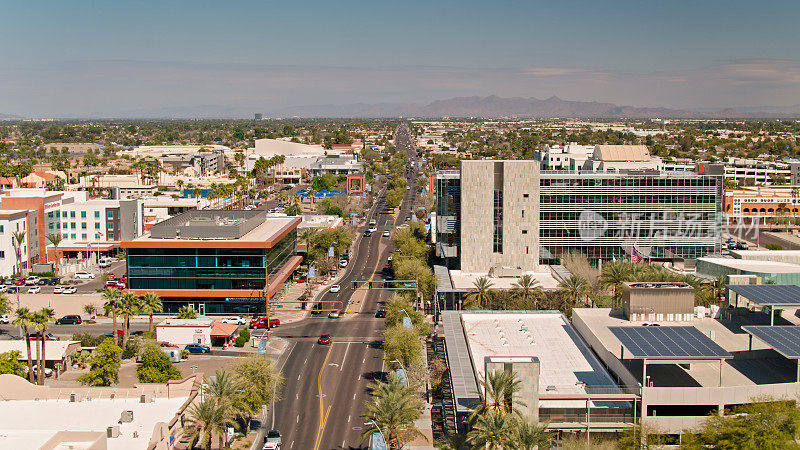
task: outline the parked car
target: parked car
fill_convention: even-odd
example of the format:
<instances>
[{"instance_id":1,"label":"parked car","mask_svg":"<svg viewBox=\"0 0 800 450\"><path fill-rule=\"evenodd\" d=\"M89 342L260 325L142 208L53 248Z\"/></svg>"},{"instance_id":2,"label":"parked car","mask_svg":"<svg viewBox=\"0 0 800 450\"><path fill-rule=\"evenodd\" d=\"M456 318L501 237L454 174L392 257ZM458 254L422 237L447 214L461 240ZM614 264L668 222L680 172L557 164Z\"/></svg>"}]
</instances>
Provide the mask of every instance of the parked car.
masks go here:
<instances>
[{"instance_id":1,"label":"parked car","mask_svg":"<svg viewBox=\"0 0 800 450\"><path fill-rule=\"evenodd\" d=\"M318 339L318 344L323 345L330 345L331 343L331 338L329 334L322 334Z\"/></svg>"},{"instance_id":2,"label":"parked car","mask_svg":"<svg viewBox=\"0 0 800 450\"><path fill-rule=\"evenodd\" d=\"M328 314L328 318L336 318L336 319L340 318L340 313L337 309L337 311L332 311Z\"/></svg>"},{"instance_id":3,"label":"parked car","mask_svg":"<svg viewBox=\"0 0 800 450\"><path fill-rule=\"evenodd\" d=\"M27 289L27 293L30 294L36 294L42 291L40 286L32 286Z\"/></svg>"},{"instance_id":4,"label":"parked car","mask_svg":"<svg viewBox=\"0 0 800 450\"><path fill-rule=\"evenodd\" d=\"M39 282L40 278L37 276L30 276L25 279L25 285L31 286L35 285Z\"/></svg>"},{"instance_id":5,"label":"parked car","mask_svg":"<svg viewBox=\"0 0 800 450\"><path fill-rule=\"evenodd\" d=\"M272 442L265 442L262 448L262 450L280 450L281 444L276 443Z\"/></svg>"},{"instance_id":6,"label":"parked car","mask_svg":"<svg viewBox=\"0 0 800 450\"><path fill-rule=\"evenodd\" d=\"M82 323L82 318L78 315L66 315L56 320L55 323L61 325L73 324L77 325Z\"/></svg>"},{"instance_id":7,"label":"parked car","mask_svg":"<svg viewBox=\"0 0 800 450\"><path fill-rule=\"evenodd\" d=\"M390 233L389 230L384 230L382 234L383 237L390 237Z\"/></svg>"},{"instance_id":8,"label":"parked car","mask_svg":"<svg viewBox=\"0 0 800 450\"><path fill-rule=\"evenodd\" d=\"M341 287L337 284L335 284L330 287L330 292L332 293L336 293L340 292Z\"/></svg>"},{"instance_id":9,"label":"parked car","mask_svg":"<svg viewBox=\"0 0 800 450\"><path fill-rule=\"evenodd\" d=\"M48 284L48 279L44 278L41 278L36 284L40 286L44 286Z\"/></svg>"},{"instance_id":10,"label":"parked car","mask_svg":"<svg viewBox=\"0 0 800 450\"><path fill-rule=\"evenodd\" d=\"M63 290L65 286L55 286L53 290L54 295L55 294L59 294L63 293Z\"/></svg>"},{"instance_id":11,"label":"parked car","mask_svg":"<svg viewBox=\"0 0 800 450\"><path fill-rule=\"evenodd\" d=\"M110 288L117 288L117 281L113 279L108 279L105 284L105 287Z\"/></svg>"},{"instance_id":12,"label":"parked car","mask_svg":"<svg viewBox=\"0 0 800 450\"><path fill-rule=\"evenodd\" d=\"M199 344L189 344L185 346L186 351L187 350L191 353L209 353L211 349L207 346Z\"/></svg>"},{"instance_id":13,"label":"parked car","mask_svg":"<svg viewBox=\"0 0 800 450\"><path fill-rule=\"evenodd\" d=\"M261 317L263 318L258 318L251 321L249 327L252 328L259 328L259 329L276 327L280 325L280 320L276 318L270 318L268 322L266 317Z\"/></svg>"},{"instance_id":14,"label":"parked car","mask_svg":"<svg viewBox=\"0 0 800 450\"><path fill-rule=\"evenodd\" d=\"M4 280L4 284L8 286L14 285L15 284L15 280L12 278L7 278Z\"/></svg>"},{"instance_id":15,"label":"parked car","mask_svg":"<svg viewBox=\"0 0 800 450\"><path fill-rule=\"evenodd\" d=\"M49 285L54 286L58 285L60 281L60 278L55 277L49 279L48 282Z\"/></svg>"},{"instance_id":16,"label":"parked car","mask_svg":"<svg viewBox=\"0 0 800 450\"><path fill-rule=\"evenodd\" d=\"M45 367L44 369L45 377L51 377L54 373L52 369ZM33 365L32 368L32 372L33 372L35 376L38 372L38 365ZM27 373L28 368L26 366L22 369Z\"/></svg>"},{"instance_id":17,"label":"parked car","mask_svg":"<svg viewBox=\"0 0 800 450\"><path fill-rule=\"evenodd\" d=\"M4 315L0 315L0 324L8 324L10 323L10 319L8 314L2 314Z\"/></svg>"},{"instance_id":18,"label":"parked car","mask_svg":"<svg viewBox=\"0 0 800 450\"><path fill-rule=\"evenodd\" d=\"M77 272L73 275L75 279L94 279L95 277L96 276L92 273L88 272Z\"/></svg>"},{"instance_id":19,"label":"parked car","mask_svg":"<svg viewBox=\"0 0 800 450\"><path fill-rule=\"evenodd\" d=\"M247 320L245 318L236 316L231 316L233 317L226 317L219 321L223 323L224 323L240 325L245 325L247 324Z\"/></svg>"},{"instance_id":20,"label":"parked car","mask_svg":"<svg viewBox=\"0 0 800 450\"><path fill-rule=\"evenodd\" d=\"M64 287L61 293L64 294L74 294L77 292L77 288L73 286L68 286Z\"/></svg>"},{"instance_id":21,"label":"parked car","mask_svg":"<svg viewBox=\"0 0 800 450\"><path fill-rule=\"evenodd\" d=\"M108 258L101 258L98 262L98 266L101 268L106 268L110 266L111 264L111 260Z\"/></svg>"},{"instance_id":22,"label":"parked car","mask_svg":"<svg viewBox=\"0 0 800 450\"><path fill-rule=\"evenodd\" d=\"M7 291L8 288L9 287L4 284L0 284L0 293L3 293Z\"/></svg>"},{"instance_id":23,"label":"parked car","mask_svg":"<svg viewBox=\"0 0 800 450\"><path fill-rule=\"evenodd\" d=\"M340 259L339 265L342 269L343 268L347 267L348 263L348 260L346 259Z\"/></svg>"},{"instance_id":24,"label":"parked car","mask_svg":"<svg viewBox=\"0 0 800 450\"><path fill-rule=\"evenodd\" d=\"M55 341L60 339L58 337L49 332L45 334L45 340L51 341ZM41 340L42 336L41 332L30 333L30 339L33 340Z\"/></svg>"},{"instance_id":25,"label":"parked car","mask_svg":"<svg viewBox=\"0 0 800 450\"><path fill-rule=\"evenodd\" d=\"M12 286L7 288L6 293L11 294L15 294L19 292L20 288L17 286Z\"/></svg>"},{"instance_id":26,"label":"parked car","mask_svg":"<svg viewBox=\"0 0 800 450\"><path fill-rule=\"evenodd\" d=\"M376 311L375 316L377 318L385 318L386 316L386 312L384 308L380 308Z\"/></svg>"},{"instance_id":27,"label":"parked car","mask_svg":"<svg viewBox=\"0 0 800 450\"><path fill-rule=\"evenodd\" d=\"M17 279L14 281L14 285L17 286L23 286L26 284L26 280L24 279Z\"/></svg>"}]
</instances>

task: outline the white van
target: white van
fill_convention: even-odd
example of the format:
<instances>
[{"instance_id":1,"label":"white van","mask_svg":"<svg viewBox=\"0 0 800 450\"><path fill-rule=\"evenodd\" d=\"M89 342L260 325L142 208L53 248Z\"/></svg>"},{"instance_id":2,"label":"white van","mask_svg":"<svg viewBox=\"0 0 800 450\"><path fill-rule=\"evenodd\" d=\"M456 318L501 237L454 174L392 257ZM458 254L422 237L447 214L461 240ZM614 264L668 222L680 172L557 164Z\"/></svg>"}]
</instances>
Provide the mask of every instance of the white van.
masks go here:
<instances>
[{"instance_id":1,"label":"white van","mask_svg":"<svg viewBox=\"0 0 800 450\"><path fill-rule=\"evenodd\" d=\"M105 258L100 258L98 264L100 268L106 268L110 266L111 264L111 259L109 258L107 258L103 257Z\"/></svg>"}]
</instances>

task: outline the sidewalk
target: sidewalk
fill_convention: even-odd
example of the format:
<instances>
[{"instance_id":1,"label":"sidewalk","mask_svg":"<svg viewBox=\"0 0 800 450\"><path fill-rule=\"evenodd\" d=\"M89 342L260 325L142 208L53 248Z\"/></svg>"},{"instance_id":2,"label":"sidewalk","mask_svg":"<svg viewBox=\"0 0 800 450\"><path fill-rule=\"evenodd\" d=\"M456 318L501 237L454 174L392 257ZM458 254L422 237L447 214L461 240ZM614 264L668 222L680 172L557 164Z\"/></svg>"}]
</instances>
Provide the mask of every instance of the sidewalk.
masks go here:
<instances>
[{"instance_id":1,"label":"sidewalk","mask_svg":"<svg viewBox=\"0 0 800 450\"><path fill-rule=\"evenodd\" d=\"M404 448L407 448L411 450L426 450L435 449L433 437L431 414L431 409L432 405L426 401L425 404L423 413L421 417L414 422L415 426L425 435L426 439L418 437L410 442L404 444Z\"/></svg>"}]
</instances>

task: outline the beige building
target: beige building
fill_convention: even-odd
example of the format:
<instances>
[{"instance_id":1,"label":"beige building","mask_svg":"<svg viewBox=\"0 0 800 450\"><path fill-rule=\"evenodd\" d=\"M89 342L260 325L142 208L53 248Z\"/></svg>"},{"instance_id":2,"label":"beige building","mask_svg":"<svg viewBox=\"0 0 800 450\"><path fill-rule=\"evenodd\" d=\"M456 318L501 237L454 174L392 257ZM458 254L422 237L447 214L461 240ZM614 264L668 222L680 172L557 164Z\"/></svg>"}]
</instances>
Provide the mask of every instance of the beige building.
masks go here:
<instances>
[{"instance_id":1,"label":"beige building","mask_svg":"<svg viewBox=\"0 0 800 450\"><path fill-rule=\"evenodd\" d=\"M495 160L461 161L461 268L463 272L480 273L493 272L502 276L502 272L535 271L539 270L539 177L540 163L536 161Z\"/></svg>"},{"instance_id":2,"label":"beige building","mask_svg":"<svg viewBox=\"0 0 800 450\"><path fill-rule=\"evenodd\" d=\"M692 320L694 309L694 289L691 285L681 282L625 282L622 287L622 306L627 317L633 321L685 321Z\"/></svg>"}]
</instances>

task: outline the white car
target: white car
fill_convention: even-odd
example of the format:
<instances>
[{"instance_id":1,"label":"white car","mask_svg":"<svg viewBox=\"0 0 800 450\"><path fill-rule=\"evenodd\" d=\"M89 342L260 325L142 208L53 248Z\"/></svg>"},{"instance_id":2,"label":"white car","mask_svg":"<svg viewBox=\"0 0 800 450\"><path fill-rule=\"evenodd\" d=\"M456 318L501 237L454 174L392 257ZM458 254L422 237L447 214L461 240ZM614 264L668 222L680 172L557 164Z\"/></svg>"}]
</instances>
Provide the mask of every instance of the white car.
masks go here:
<instances>
[{"instance_id":1,"label":"white car","mask_svg":"<svg viewBox=\"0 0 800 450\"><path fill-rule=\"evenodd\" d=\"M340 312L338 311L333 311L329 313L328 318L340 318Z\"/></svg>"},{"instance_id":2,"label":"white car","mask_svg":"<svg viewBox=\"0 0 800 450\"><path fill-rule=\"evenodd\" d=\"M29 294L36 294L42 291L40 286L33 286L29 288L27 290L28 295Z\"/></svg>"},{"instance_id":3,"label":"white car","mask_svg":"<svg viewBox=\"0 0 800 450\"><path fill-rule=\"evenodd\" d=\"M232 317L227 317L221 320L222 323L241 325L245 325L247 324L247 320L246 319L241 317L234 316Z\"/></svg>"},{"instance_id":4,"label":"white car","mask_svg":"<svg viewBox=\"0 0 800 450\"><path fill-rule=\"evenodd\" d=\"M10 323L10 319L8 314L2 314L4 315L0 315L0 324L8 324Z\"/></svg>"},{"instance_id":5,"label":"white car","mask_svg":"<svg viewBox=\"0 0 800 450\"><path fill-rule=\"evenodd\" d=\"M60 286L60 285L54 287L53 292L55 294L59 294L63 293L63 288L64 290L65 286Z\"/></svg>"},{"instance_id":6,"label":"white car","mask_svg":"<svg viewBox=\"0 0 800 450\"><path fill-rule=\"evenodd\" d=\"M390 233L389 230L384 230L382 234L383 237L390 237Z\"/></svg>"},{"instance_id":7,"label":"white car","mask_svg":"<svg viewBox=\"0 0 800 450\"><path fill-rule=\"evenodd\" d=\"M77 288L73 286L66 286L68 287L64 287L61 293L64 294L73 294L77 292Z\"/></svg>"},{"instance_id":8,"label":"white car","mask_svg":"<svg viewBox=\"0 0 800 450\"><path fill-rule=\"evenodd\" d=\"M336 293L339 292L341 288L340 285L332 285L330 289L331 294L332 293Z\"/></svg>"},{"instance_id":9,"label":"white car","mask_svg":"<svg viewBox=\"0 0 800 450\"><path fill-rule=\"evenodd\" d=\"M341 268L343 268L347 267L348 264L348 260L346 259L341 259L339 264Z\"/></svg>"},{"instance_id":10,"label":"white car","mask_svg":"<svg viewBox=\"0 0 800 450\"><path fill-rule=\"evenodd\" d=\"M7 292L8 288L8 286L4 284L0 284L0 293L4 293Z\"/></svg>"},{"instance_id":11,"label":"white car","mask_svg":"<svg viewBox=\"0 0 800 450\"><path fill-rule=\"evenodd\" d=\"M88 272L77 272L73 275L75 279L94 279L95 277L96 276L92 273Z\"/></svg>"},{"instance_id":12,"label":"white car","mask_svg":"<svg viewBox=\"0 0 800 450\"><path fill-rule=\"evenodd\" d=\"M377 227L373 226L369 228L368 227L368 231L371 233L377 232Z\"/></svg>"},{"instance_id":13,"label":"white car","mask_svg":"<svg viewBox=\"0 0 800 450\"><path fill-rule=\"evenodd\" d=\"M36 285L39 281L39 277L35 276L30 276L26 278L25 283L25 284L29 286Z\"/></svg>"}]
</instances>

